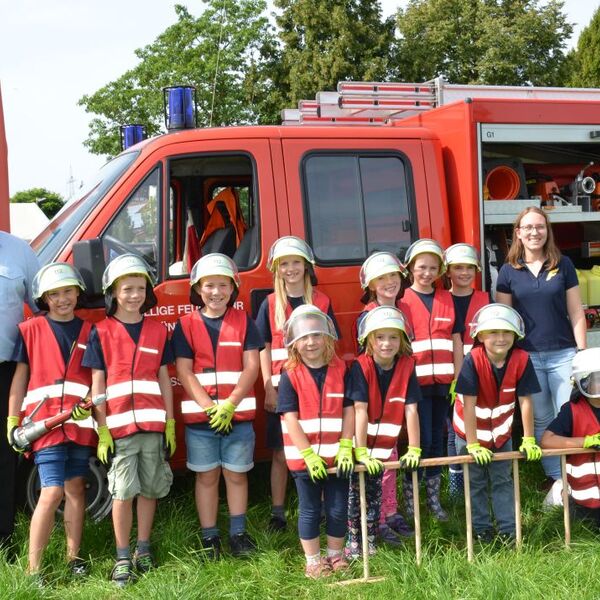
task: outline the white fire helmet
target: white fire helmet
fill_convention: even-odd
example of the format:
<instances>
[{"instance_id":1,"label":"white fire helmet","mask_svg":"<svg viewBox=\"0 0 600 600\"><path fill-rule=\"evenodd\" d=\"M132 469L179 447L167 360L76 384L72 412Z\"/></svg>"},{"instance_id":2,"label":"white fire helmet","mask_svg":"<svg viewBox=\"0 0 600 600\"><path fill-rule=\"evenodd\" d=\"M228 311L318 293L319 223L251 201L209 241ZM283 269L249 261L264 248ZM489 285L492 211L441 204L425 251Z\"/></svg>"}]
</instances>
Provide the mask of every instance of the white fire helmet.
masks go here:
<instances>
[{"instance_id":1,"label":"white fire helmet","mask_svg":"<svg viewBox=\"0 0 600 600\"><path fill-rule=\"evenodd\" d=\"M481 271L481 266L479 256L477 250L469 244L463 243L457 243L447 248L444 253L444 261L447 269L451 264L463 264L472 265L476 267L478 271Z\"/></svg>"},{"instance_id":2,"label":"white fire helmet","mask_svg":"<svg viewBox=\"0 0 600 600\"><path fill-rule=\"evenodd\" d=\"M404 259L404 263L407 267L418 255L428 253L436 255L440 260L441 265L440 268L440 276L445 271L444 254L441 246L434 240L427 238L422 238L410 245L406 252Z\"/></svg>"},{"instance_id":3,"label":"white fire helmet","mask_svg":"<svg viewBox=\"0 0 600 600\"><path fill-rule=\"evenodd\" d=\"M406 337L409 342L412 338L412 331L403 313L395 307L387 306L379 306L368 312L361 322L358 329L358 341L363 346L367 337L371 332L382 329L396 329L401 331Z\"/></svg>"},{"instance_id":4,"label":"white fire helmet","mask_svg":"<svg viewBox=\"0 0 600 600\"><path fill-rule=\"evenodd\" d=\"M78 270L70 264L61 262L55 262L42 267L36 274L32 282L32 296L35 301L39 300L46 292L60 288L72 286L78 287L83 292L86 288L84 282Z\"/></svg>"},{"instance_id":5,"label":"white fire helmet","mask_svg":"<svg viewBox=\"0 0 600 600\"><path fill-rule=\"evenodd\" d=\"M367 289L371 281L385 274L396 272L400 274L402 277L406 277L407 271L398 258L393 254L389 252L376 252L368 257L364 262L360 270L360 284L363 289Z\"/></svg>"},{"instance_id":6,"label":"white fire helmet","mask_svg":"<svg viewBox=\"0 0 600 600\"><path fill-rule=\"evenodd\" d=\"M190 285L193 286L200 281L201 278L209 276L218 275L226 276L232 279L236 288L240 288L240 281L237 266L230 257L220 253L210 253L200 258L193 266L190 277Z\"/></svg>"},{"instance_id":7,"label":"white fire helmet","mask_svg":"<svg viewBox=\"0 0 600 600\"><path fill-rule=\"evenodd\" d=\"M271 271L275 271L275 261L284 256L300 256L313 266L315 263L314 253L308 244L303 240L295 236L284 236L275 241L270 249L266 267Z\"/></svg>"},{"instance_id":8,"label":"white fire helmet","mask_svg":"<svg viewBox=\"0 0 600 600\"><path fill-rule=\"evenodd\" d=\"M285 346L289 347L296 341L301 338L311 334L319 334L326 335L336 340L338 339L334 324L331 318L317 307L311 304L303 304L294 309L283 327L284 341Z\"/></svg>"},{"instance_id":9,"label":"white fire helmet","mask_svg":"<svg viewBox=\"0 0 600 600\"><path fill-rule=\"evenodd\" d=\"M470 335L474 340L479 332L486 331L498 330L511 331L516 334L517 339L523 339L525 335L525 331L523 319L515 309L507 305L499 303L492 303L484 306L474 315L473 320L470 324Z\"/></svg>"},{"instance_id":10,"label":"white fire helmet","mask_svg":"<svg viewBox=\"0 0 600 600\"><path fill-rule=\"evenodd\" d=\"M106 267L102 277L102 287L103 293L107 292L118 278L128 275L137 275L146 277L152 287L156 284L149 266L143 258L137 255L128 253L116 257Z\"/></svg>"},{"instance_id":11,"label":"white fire helmet","mask_svg":"<svg viewBox=\"0 0 600 600\"><path fill-rule=\"evenodd\" d=\"M600 348L590 348L579 352L574 356L571 369L571 379L577 386L580 392L588 398L600 398Z\"/></svg>"}]
</instances>

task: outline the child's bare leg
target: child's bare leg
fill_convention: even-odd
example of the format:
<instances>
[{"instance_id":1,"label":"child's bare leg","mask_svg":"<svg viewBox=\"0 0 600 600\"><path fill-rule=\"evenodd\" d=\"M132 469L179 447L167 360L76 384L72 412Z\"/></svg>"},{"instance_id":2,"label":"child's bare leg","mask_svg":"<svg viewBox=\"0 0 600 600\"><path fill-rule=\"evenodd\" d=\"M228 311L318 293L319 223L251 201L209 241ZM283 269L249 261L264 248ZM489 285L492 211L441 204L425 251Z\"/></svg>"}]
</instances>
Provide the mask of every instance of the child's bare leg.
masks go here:
<instances>
[{"instance_id":1,"label":"child's bare leg","mask_svg":"<svg viewBox=\"0 0 600 600\"><path fill-rule=\"evenodd\" d=\"M70 561L79 556L85 515L85 507L86 503L85 494L85 477L76 477L65 482L65 486L64 490L65 494L64 524L66 537L67 549L67 560Z\"/></svg>"},{"instance_id":2,"label":"child's bare leg","mask_svg":"<svg viewBox=\"0 0 600 600\"><path fill-rule=\"evenodd\" d=\"M344 542L344 537L335 537L327 535L327 546L328 550L335 551L340 551L340 553L343 548Z\"/></svg>"},{"instance_id":3,"label":"child's bare leg","mask_svg":"<svg viewBox=\"0 0 600 600\"><path fill-rule=\"evenodd\" d=\"M215 526L217 522L219 482L221 470L222 468L218 467L206 472L200 472L196 474L195 491L195 500L201 527L207 529Z\"/></svg>"},{"instance_id":4,"label":"child's bare leg","mask_svg":"<svg viewBox=\"0 0 600 600\"><path fill-rule=\"evenodd\" d=\"M153 498L149 498L139 495L137 498L137 516L138 540L149 541L157 504L157 500Z\"/></svg>"},{"instance_id":5,"label":"child's bare leg","mask_svg":"<svg viewBox=\"0 0 600 600\"><path fill-rule=\"evenodd\" d=\"M116 547L121 549L129 547L133 515L132 507L133 499L121 500L113 499L112 512L113 525L115 536Z\"/></svg>"},{"instance_id":6,"label":"child's bare leg","mask_svg":"<svg viewBox=\"0 0 600 600\"><path fill-rule=\"evenodd\" d=\"M230 515L238 515L245 514L247 509L248 491L248 482L246 473L238 473L227 469L223 469L223 473L226 485L227 499L229 511Z\"/></svg>"},{"instance_id":7,"label":"child's bare leg","mask_svg":"<svg viewBox=\"0 0 600 600\"><path fill-rule=\"evenodd\" d=\"M319 537L308 540L300 539L301 545L304 552L307 557L312 556L320 555L320 541Z\"/></svg>"},{"instance_id":8,"label":"child's bare leg","mask_svg":"<svg viewBox=\"0 0 600 600\"><path fill-rule=\"evenodd\" d=\"M61 502L63 497L63 487L59 486L51 486L41 488L40 496L32 517L30 527L28 561L29 559L28 573L35 573L40 570L43 552L47 544L55 522L55 513Z\"/></svg>"}]
</instances>

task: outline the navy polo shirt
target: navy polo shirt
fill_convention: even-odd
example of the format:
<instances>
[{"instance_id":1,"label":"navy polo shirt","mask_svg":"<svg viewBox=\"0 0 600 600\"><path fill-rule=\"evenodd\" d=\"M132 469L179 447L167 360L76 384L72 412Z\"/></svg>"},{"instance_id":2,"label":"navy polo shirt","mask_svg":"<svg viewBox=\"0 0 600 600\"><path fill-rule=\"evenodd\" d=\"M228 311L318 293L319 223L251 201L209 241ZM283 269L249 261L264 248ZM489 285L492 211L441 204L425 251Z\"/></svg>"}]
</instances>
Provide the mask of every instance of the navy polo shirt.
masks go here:
<instances>
[{"instance_id":1,"label":"navy polo shirt","mask_svg":"<svg viewBox=\"0 0 600 600\"><path fill-rule=\"evenodd\" d=\"M464 395L473 396L479 396L479 376L476 370L471 354L470 353L465 356L461 370L457 379L456 392ZM517 383L516 392L517 397L527 396L542 391L530 358L528 357L527 363L522 376ZM500 385L504 376L510 356L510 351L503 367L499 368L490 362L497 384Z\"/></svg>"},{"instance_id":2,"label":"navy polo shirt","mask_svg":"<svg viewBox=\"0 0 600 600\"><path fill-rule=\"evenodd\" d=\"M573 417L571 408L572 402L584 402L588 401L577 391L574 391L569 402L566 403L561 407L557 416L550 424L547 429L556 435L564 437L573 437ZM597 420L600 422L600 407L595 407L589 403Z\"/></svg>"},{"instance_id":3,"label":"navy polo shirt","mask_svg":"<svg viewBox=\"0 0 600 600\"><path fill-rule=\"evenodd\" d=\"M278 391L277 413L281 414L289 412L299 412L299 397L291 382L287 372L283 371L279 382ZM317 386L319 393L321 393L326 377L328 367L324 366L317 368L307 367ZM345 396L343 402L343 407L352 406L352 401ZM348 380L348 373L346 373L345 380L345 384Z\"/></svg>"},{"instance_id":4,"label":"navy polo shirt","mask_svg":"<svg viewBox=\"0 0 600 600\"><path fill-rule=\"evenodd\" d=\"M525 337L517 345L528 351L548 351L576 347L572 326L568 317L566 291L578 285L577 274L571 261L567 256L562 256L556 268L549 271L545 263L536 278L522 261L523 268L517 269L508 264L501 266L496 285L497 292L512 294L512 305L523 318L525 327Z\"/></svg>"},{"instance_id":5,"label":"navy polo shirt","mask_svg":"<svg viewBox=\"0 0 600 600\"><path fill-rule=\"evenodd\" d=\"M368 402L369 398L369 393L368 384L361 367L356 360L351 367L346 382L346 394L348 398L354 402ZM392 368L386 370L376 363L375 366L380 393L382 398L386 397L395 369L397 363L396 359ZM407 389L405 403L406 405L419 402L421 398L421 391L414 368L410 375Z\"/></svg>"}]
</instances>

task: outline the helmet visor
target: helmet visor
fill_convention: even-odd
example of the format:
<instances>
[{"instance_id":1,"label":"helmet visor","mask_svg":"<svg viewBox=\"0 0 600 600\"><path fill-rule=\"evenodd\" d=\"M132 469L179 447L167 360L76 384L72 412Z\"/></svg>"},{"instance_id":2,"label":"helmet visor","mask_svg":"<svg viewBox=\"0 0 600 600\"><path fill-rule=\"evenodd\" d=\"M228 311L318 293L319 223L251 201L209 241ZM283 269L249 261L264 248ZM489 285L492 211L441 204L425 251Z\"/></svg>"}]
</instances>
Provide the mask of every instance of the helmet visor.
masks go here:
<instances>
[{"instance_id":1,"label":"helmet visor","mask_svg":"<svg viewBox=\"0 0 600 600\"><path fill-rule=\"evenodd\" d=\"M286 347L288 347L298 340L308 335L326 335L337 341L337 335L334 324L329 316L319 311L320 312L305 312L296 316L291 316L284 326L284 342Z\"/></svg>"}]
</instances>

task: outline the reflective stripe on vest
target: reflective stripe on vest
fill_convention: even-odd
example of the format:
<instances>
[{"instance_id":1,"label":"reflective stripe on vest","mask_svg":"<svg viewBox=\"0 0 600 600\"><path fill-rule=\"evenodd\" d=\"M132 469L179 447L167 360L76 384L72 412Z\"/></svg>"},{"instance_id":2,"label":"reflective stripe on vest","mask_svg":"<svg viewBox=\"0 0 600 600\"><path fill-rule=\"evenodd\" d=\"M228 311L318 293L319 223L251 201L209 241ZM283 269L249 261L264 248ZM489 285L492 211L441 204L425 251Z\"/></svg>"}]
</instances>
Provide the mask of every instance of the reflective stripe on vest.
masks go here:
<instances>
[{"instance_id":1,"label":"reflective stripe on vest","mask_svg":"<svg viewBox=\"0 0 600 600\"><path fill-rule=\"evenodd\" d=\"M401 356L394 365L394 371L385 398L382 398L375 362L372 357L362 353L357 360L367 384L369 394L368 405L367 446L372 457L384 460L388 459L396 445L405 418L405 400L410 376L415 366L413 357Z\"/></svg>"},{"instance_id":2,"label":"reflective stripe on vest","mask_svg":"<svg viewBox=\"0 0 600 600\"><path fill-rule=\"evenodd\" d=\"M282 330L278 328L275 322L275 309L276 297L274 292L267 296L267 302L269 322L271 333L271 369L272 375L271 380L273 387L278 387L281 372L284 365L288 358L288 352L283 343L283 334ZM312 304L316 306L327 315L330 307L330 298L315 288L313 288L312 297ZM291 306L288 301L285 310L285 318L288 319L292 312Z\"/></svg>"},{"instance_id":3,"label":"reflective stripe on vest","mask_svg":"<svg viewBox=\"0 0 600 600\"><path fill-rule=\"evenodd\" d=\"M88 395L91 384L91 369L82 366L81 362L91 328L91 323L83 321L77 339L73 341L68 363L65 363L59 343L46 316L39 316L19 324L29 362L30 372L27 392L22 402L20 414L21 419L30 415L43 399L47 398L33 417L34 422L43 421L65 410L71 409ZM76 422L71 419L32 442L32 450L36 452L44 448L70 442L86 446L96 446L97 438L91 418L84 421Z\"/></svg>"},{"instance_id":4,"label":"reflective stripe on vest","mask_svg":"<svg viewBox=\"0 0 600 600\"><path fill-rule=\"evenodd\" d=\"M243 357L247 326L247 316L244 311L232 308L228 308L223 317L218 337L216 356L213 350L213 344L205 324L199 311L187 314L180 318L181 327L188 343L194 354L193 371L198 381L208 395L217 403L227 400L238 383L243 371ZM205 412L194 399L184 398L181 403L181 410L186 424L209 422ZM235 409L233 421L249 421L255 419L256 407L256 399L252 394L241 400ZM253 394L252 388L248 393Z\"/></svg>"},{"instance_id":5,"label":"reflective stripe on vest","mask_svg":"<svg viewBox=\"0 0 600 600\"><path fill-rule=\"evenodd\" d=\"M339 440L341 436L343 421L344 377L346 368L344 362L335 355L328 368L322 390L319 392L317 385L308 368L303 363L288 372L291 385L298 395L299 404L298 413L298 420L309 443L317 454L326 460L328 467L333 466L333 460L339 448ZM284 452L289 470L304 470L306 466L298 448L294 445L288 431L284 416L281 420L284 446Z\"/></svg>"},{"instance_id":6,"label":"reflective stripe on vest","mask_svg":"<svg viewBox=\"0 0 600 600\"><path fill-rule=\"evenodd\" d=\"M108 317L96 325L98 335L104 357L107 376L106 383L106 423L114 439L122 438L142 431L153 432L164 432L166 412L159 385L158 376L167 335L167 329L160 323L144 318L138 342L134 343L124 324L114 317Z\"/></svg>"},{"instance_id":7,"label":"reflective stripe on vest","mask_svg":"<svg viewBox=\"0 0 600 600\"><path fill-rule=\"evenodd\" d=\"M600 452L592 452L582 454L566 456L567 479L570 487L570 494L575 502L592 509L600 509ZM572 414L572 437L583 437L596 434L600 429L600 424L589 403L584 397L580 396L578 401L569 403Z\"/></svg>"},{"instance_id":8,"label":"reflective stripe on vest","mask_svg":"<svg viewBox=\"0 0 600 600\"><path fill-rule=\"evenodd\" d=\"M406 316L413 329L415 339L411 343L413 354L416 361L416 374L420 385L443 384L450 384L454 376L454 364L452 331L454 326L455 314L452 297L447 290L435 289L432 311L429 311L417 293L408 288L399 304L399 308Z\"/></svg>"},{"instance_id":9,"label":"reflective stripe on vest","mask_svg":"<svg viewBox=\"0 0 600 600\"><path fill-rule=\"evenodd\" d=\"M528 354L523 350L516 348L512 349L508 355L504 374L499 390L492 367L483 345L477 345L471 352L474 367L478 376L479 386L475 410L477 442L489 449L501 448L511 437L516 397L516 387L524 372L528 362ZM464 421L464 402L462 394L457 394L453 421L455 430L460 437L467 440Z\"/></svg>"}]
</instances>

